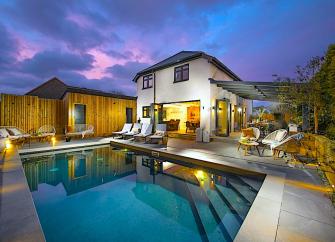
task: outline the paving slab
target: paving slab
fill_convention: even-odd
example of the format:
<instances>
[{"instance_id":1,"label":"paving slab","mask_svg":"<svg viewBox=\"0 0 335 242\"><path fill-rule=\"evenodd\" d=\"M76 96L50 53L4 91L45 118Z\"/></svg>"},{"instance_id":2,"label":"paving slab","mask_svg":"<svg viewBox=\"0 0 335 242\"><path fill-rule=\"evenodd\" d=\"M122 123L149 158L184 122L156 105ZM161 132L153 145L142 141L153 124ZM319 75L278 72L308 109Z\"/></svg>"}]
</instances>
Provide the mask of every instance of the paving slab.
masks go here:
<instances>
[{"instance_id":1,"label":"paving slab","mask_svg":"<svg viewBox=\"0 0 335 242\"><path fill-rule=\"evenodd\" d=\"M309 241L314 241L331 242L335 242L335 227L328 224L321 223L312 219L304 217L284 211L281 211L278 228L276 241L281 242L286 242Z\"/></svg>"}]
</instances>

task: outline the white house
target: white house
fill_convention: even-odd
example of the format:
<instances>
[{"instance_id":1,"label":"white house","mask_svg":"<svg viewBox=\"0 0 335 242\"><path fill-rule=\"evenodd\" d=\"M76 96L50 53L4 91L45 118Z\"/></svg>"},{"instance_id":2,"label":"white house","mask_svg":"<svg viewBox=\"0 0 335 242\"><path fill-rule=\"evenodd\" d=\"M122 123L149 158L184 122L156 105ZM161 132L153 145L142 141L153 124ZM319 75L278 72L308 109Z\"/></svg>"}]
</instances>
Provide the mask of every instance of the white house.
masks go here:
<instances>
[{"instance_id":1,"label":"white house","mask_svg":"<svg viewBox=\"0 0 335 242\"><path fill-rule=\"evenodd\" d=\"M228 136L230 132L239 130L244 127L248 118L252 111L252 102L225 90L214 82L213 80L242 82L240 78L216 58L200 51L182 51L137 73L133 81L137 83L137 118L144 122L167 123L168 131L182 133L192 133L196 127L200 127L209 132L211 135Z\"/></svg>"}]
</instances>

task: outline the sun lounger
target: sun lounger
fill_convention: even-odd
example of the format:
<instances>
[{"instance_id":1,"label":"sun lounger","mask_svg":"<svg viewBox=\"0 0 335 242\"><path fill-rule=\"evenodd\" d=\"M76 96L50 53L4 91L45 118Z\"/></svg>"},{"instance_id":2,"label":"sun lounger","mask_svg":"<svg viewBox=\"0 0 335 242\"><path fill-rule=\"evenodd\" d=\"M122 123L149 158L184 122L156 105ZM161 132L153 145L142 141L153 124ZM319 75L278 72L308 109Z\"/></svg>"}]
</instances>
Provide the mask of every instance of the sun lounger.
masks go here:
<instances>
[{"instance_id":1,"label":"sun lounger","mask_svg":"<svg viewBox=\"0 0 335 242\"><path fill-rule=\"evenodd\" d=\"M139 140L144 139L145 141L145 138L152 134L152 130L153 126L152 124L144 123L142 126L141 132L140 133L133 136L136 142L136 140Z\"/></svg>"},{"instance_id":2,"label":"sun lounger","mask_svg":"<svg viewBox=\"0 0 335 242\"><path fill-rule=\"evenodd\" d=\"M112 133L112 136L121 136L126 133L130 132L133 125L132 123L125 123L121 131L117 131Z\"/></svg>"},{"instance_id":3,"label":"sun lounger","mask_svg":"<svg viewBox=\"0 0 335 242\"><path fill-rule=\"evenodd\" d=\"M85 136L93 135L94 133L94 129L93 125L79 124L72 126L68 126L66 130L65 135L67 139L71 137L80 136L83 138L81 139L85 138Z\"/></svg>"},{"instance_id":4,"label":"sun lounger","mask_svg":"<svg viewBox=\"0 0 335 242\"><path fill-rule=\"evenodd\" d=\"M166 124L157 124L156 131L154 134L155 135L150 135L146 138L146 142L148 142L153 143L151 142L156 141L160 142L165 143L164 140L164 138L168 137L167 136L166 128Z\"/></svg>"},{"instance_id":5,"label":"sun lounger","mask_svg":"<svg viewBox=\"0 0 335 242\"><path fill-rule=\"evenodd\" d=\"M141 130L142 124L140 123L134 123L134 124L130 132L129 132L122 134L123 138L127 138L125 139L131 138L135 135L140 133L140 128Z\"/></svg>"},{"instance_id":6,"label":"sun lounger","mask_svg":"<svg viewBox=\"0 0 335 242\"><path fill-rule=\"evenodd\" d=\"M0 136L4 137L9 139L10 141L11 142L19 144L19 143L22 144L26 141L31 137L31 135L20 129L16 127L12 126L8 126L4 127L0 127Z\"/></svg>"}]
</instances>

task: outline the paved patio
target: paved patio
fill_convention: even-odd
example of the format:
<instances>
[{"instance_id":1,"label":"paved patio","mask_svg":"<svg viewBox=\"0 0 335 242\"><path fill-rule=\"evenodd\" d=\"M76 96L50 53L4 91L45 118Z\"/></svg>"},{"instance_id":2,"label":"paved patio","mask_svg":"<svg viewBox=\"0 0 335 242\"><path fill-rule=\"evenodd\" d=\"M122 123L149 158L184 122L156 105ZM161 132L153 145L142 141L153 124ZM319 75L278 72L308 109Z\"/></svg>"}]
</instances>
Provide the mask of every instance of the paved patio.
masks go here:
<instances>
[{"instance_id":1,"label":"paved patio","mask_svg":"<svg viewBox=\"0 0 335 242\"><path fill-rule=\"evenodd\" d=\"M275 226L275 237L271 237L264 234L263 238L254 238L255 231L249 231L241 238L236 238L237 241L329 241L335 241L335 210L330 200L327 195L327 188L323 186L320 178L316 169L312 167L302 168L292 168L288 167L283 159L274 160L267 150L261 158L254 150L252 155L244 156L243 150L237 151L237 144L235 138L225 138L220 141L216 141L209 143L195 143L194 141L188 140L170 138L166 149L162 149L170 153L181 155L188 157L213 161L224 164L263 172L279 179L283 180L283 188L281 193L276 192L280 189L275 183L266 185L266 194L260 194L271 202L278 203L280 209L277 223L271 227ZM48 144L32 143L30 148L26 145L21 148L19 152L26 152L68 148L83 147L90 145L106 144L115 139L103 138L96 138L88 140L75 140L68 143L59 140L55 145ZM253 216L264 214L271 214L276 212L266 210L266 206L260 206L249 213L257 212ZM160 149L161 146L138 143L130 141L115 141L127 143L127 144ZM270 225L257 221L256 226L266 228ZM2 196L0 206L5 206ZM2 192L8 188L2 184ZM6 172L1 168L1 173ZM0 228L4 223L0 222ZM249 223L245 220L245 224Z\"/></svg>"}]
</instances>

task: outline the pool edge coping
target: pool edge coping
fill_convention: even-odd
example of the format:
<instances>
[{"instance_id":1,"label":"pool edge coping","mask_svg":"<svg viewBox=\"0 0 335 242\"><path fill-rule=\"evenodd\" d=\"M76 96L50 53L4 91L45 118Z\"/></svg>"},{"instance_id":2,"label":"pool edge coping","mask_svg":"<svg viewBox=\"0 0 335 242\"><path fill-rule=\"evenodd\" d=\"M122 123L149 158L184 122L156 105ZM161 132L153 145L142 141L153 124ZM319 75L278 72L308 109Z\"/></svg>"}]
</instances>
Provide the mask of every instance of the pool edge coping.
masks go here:
<instances>
[{"instance_id":1,"label":"pool edge coping","mask_svg":"<svg viewBox=\"0 0 335 242\"><path fill-rule=\"evenodd\" d=\"M24 200L17 199L14 202L15 205L19 204L19 207L31 206L25 212L26 216L24 218L20 217L20 218L11 215L9 218L10 222L8 224L8 221L2 217L0 220L0 226L7 228L0 233L1 237L6 239L4 241L20 240L18 241L32 241L32 238L34 242L42 241L46 241L45 237L38 215L33 199L31 192L29 188L20 156L17 147L7 150L2 153L3 157L2 163L3 167L1 170L2 179L2 183L0 187L1 193L1 210L6 206L10 206L14 205L5 200L5 203L3 200L7 196L6 189L4 193L4 187L8 186L11 187L16 186L20 187L20 191L9 191L8 196L17 196L18 194L23 195L23 191L30 195ZM28 229L18 225L22 224L22 220L28 218L29 218L29 225L35 227ZM14 231L16 232L9 237L2 233L5 233L9 231ZM11 169L9 166L8 170L4 167L8 165L13 166ZM7 178L9 178L8 180L12 182L7 182ZM19 182L23 178L22 182L23 184Z\"/></svg>"}]
</instances>

